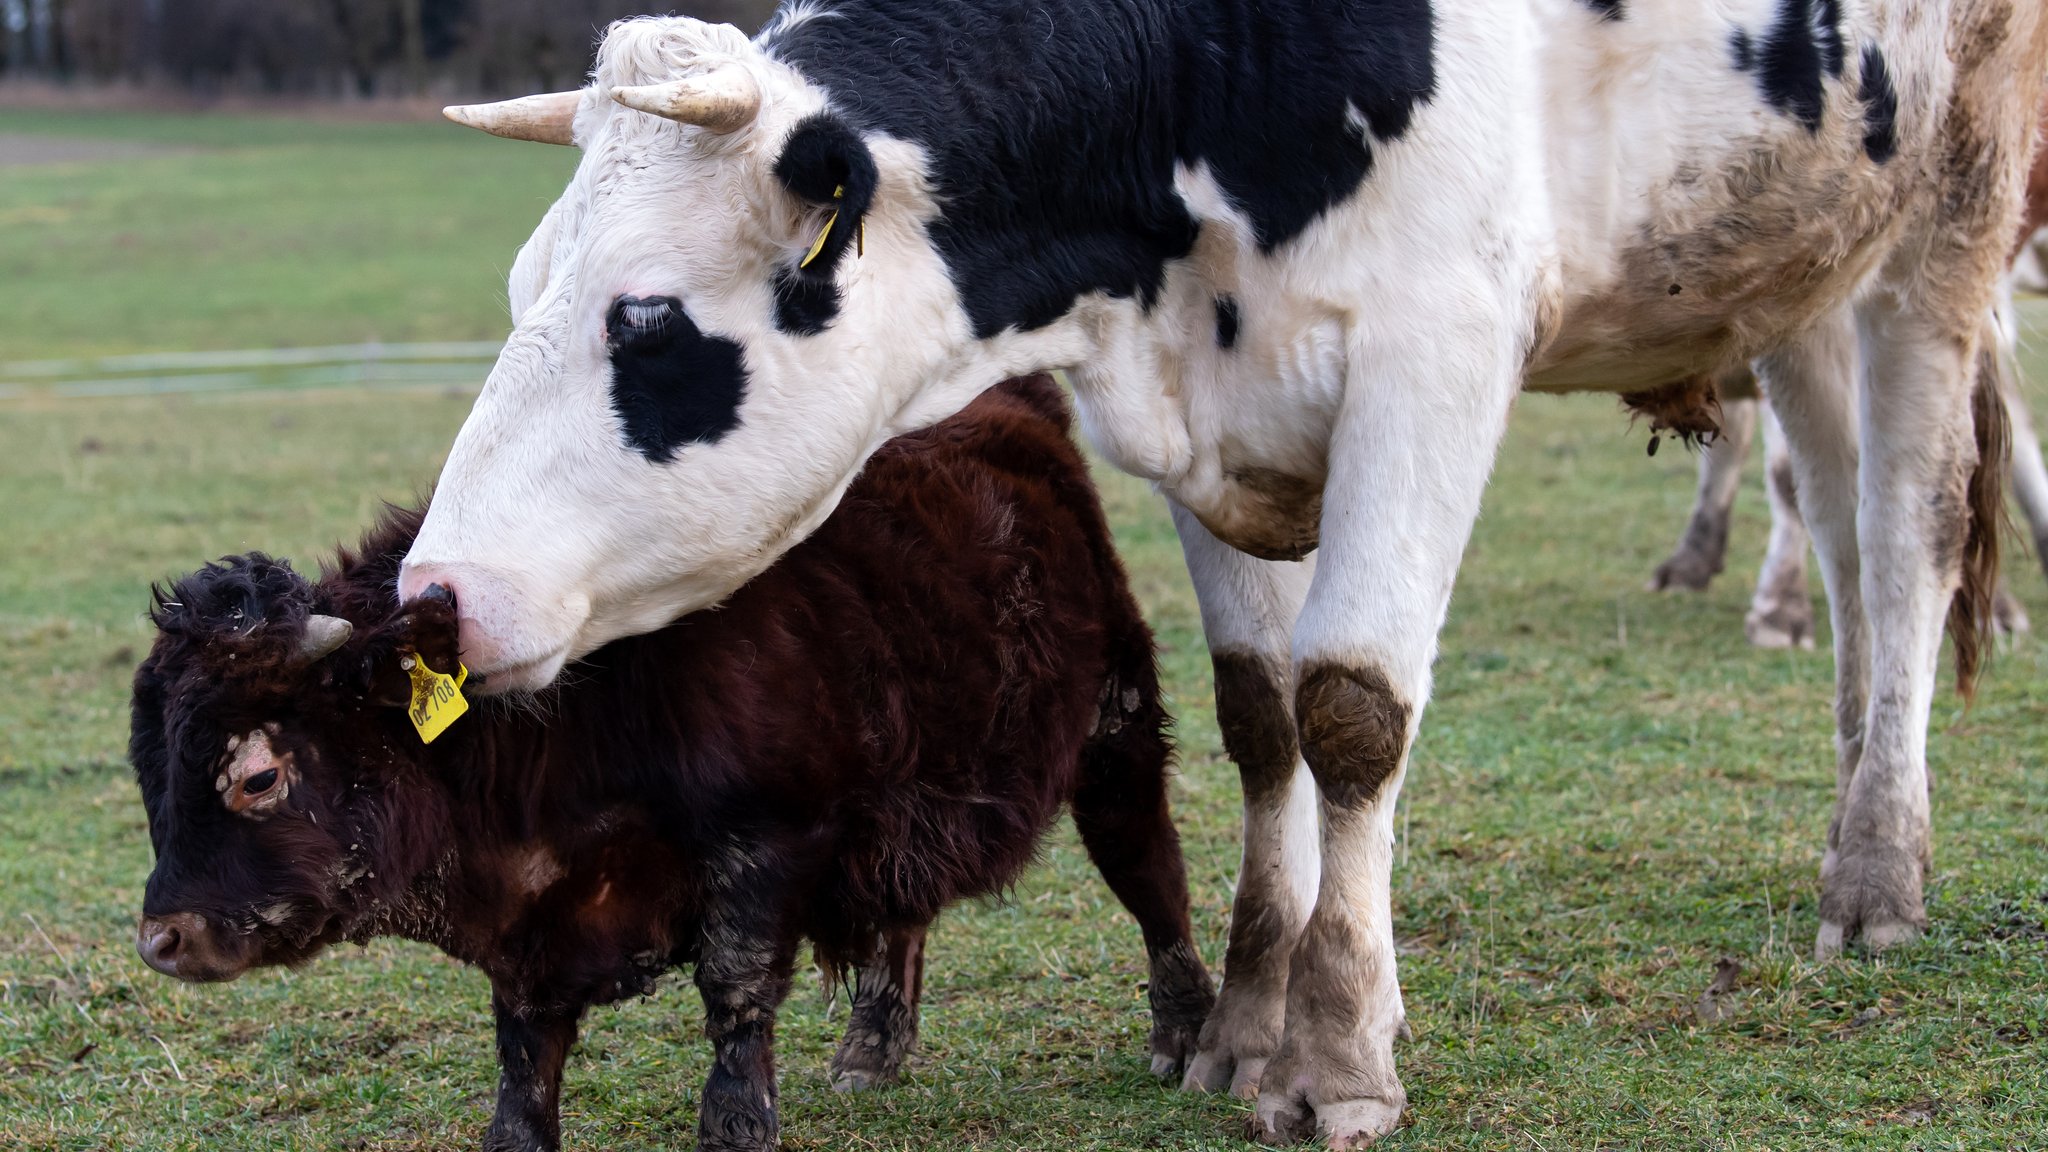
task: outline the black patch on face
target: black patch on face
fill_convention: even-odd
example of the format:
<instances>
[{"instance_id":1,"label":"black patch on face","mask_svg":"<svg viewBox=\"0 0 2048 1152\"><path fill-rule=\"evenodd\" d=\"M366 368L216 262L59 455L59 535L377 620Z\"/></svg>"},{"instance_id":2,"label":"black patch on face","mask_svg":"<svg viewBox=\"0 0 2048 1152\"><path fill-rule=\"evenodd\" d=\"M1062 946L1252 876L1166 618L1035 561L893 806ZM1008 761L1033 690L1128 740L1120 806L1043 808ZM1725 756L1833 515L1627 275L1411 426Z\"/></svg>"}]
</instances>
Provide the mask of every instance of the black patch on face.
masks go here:
<instances>
[{"instance_id":1,"label":"black patch on face","mask_svg":"<svg viewBox=\"0 0 2048 1152\"><path fill-rule=\"evenodd\" d=\"M1625 7L1624 0L1583 0L1587 7L1596 12L1603 21L1617 22L1623 19L1625 15Z\"/></svg>"},{"instance_id":2,"label":"black patch on face","mask_svg":"<svg viewBox=\"0 0 2048 1152\"><path fill-rule=\"evenodd\" d=\"M1778 111L1792 116L1810 131L1818 132L1824 108L1824 77L1840 78L1844 64L1844 47L1840 27L1839 0L1781 0L1776 20L1759 45L1746 30L1737 28L1730 41L1735 69L1756 74L1766 102Z\"/></svg>"},{"instance_id":3,"label":"black patch on face","mask_svg":"<svg viewBox=\"0 0 2048 1152\"><path fill-rule=\"evenodd\" d=\"M793 335L808 336L820 334L837 318L841 296L835 280L829 276L814 277L792 268L777 268L772 283L775 306L775 324L778 330Z\"/></svg>"},{"instance_id":4,"label":"black patch on face","mask_svg":"<svg viewBox=\"0 0 2048 1152\"><path fill-rule=\"evenodd\" d=\"M1249 221L1262 250L1272 251L1357 190L1371 168L1374 144L1398 139L1434 89L1434 21L1428 0L1270 0L1255 6L1234 0L839 0L823 5L833 18L808 20L768 40L769 51L832 93L835 113L859 128L913 141L925 150L942 215L929 226L978 338L1051 324L1092 291L1151 304L1162 286L1165 263L1188 254L1200 228L1173 187L1175 167L1203 165Z\"/></svg>"},{"instance_id":5,"label":"black patch on face","mask_svg":"<svg viewBox=\"0 0 2048 1152\"><path fill-rule=\"evenodd\" d=\"M1873 162L1881 164L1889 160L1896 152L1897 94L1892 85L1885 60L1880 50L1873 45L1865 48L1862 54L1859 98L1864 104L1865 133L1863 143L1865 152Z\"/></svg>"},{"instance_id":6,"label":"black patch on face","mask_svg":"<svg viewBox=\"0 0 2048 1152\"><path fill-rule=\"evenodd\" d=\"M1235 298L1230 296L1222 296L1215 299L1216 325L1216 337L1218 346L1226 350L1234 347L1239 334L1241 320L1239 306Z\"/></svg>"},{"instance_id":7,"label":"black patch on face","mask_svg":"<svg viewBox=\"0 0 2048 1152\"><path fill-rule=\"evenodd\" d=\"M735 341L702 333L674 297L622 297L614 302L607 316L606 332L613 374L611 393L613 406L623 423L626 442L652 463L667 463L679 447L691 443L714 443L740 424L738 410L748 383L742 349ZM643 309L652 305L666 306L657 324L629 324L628 307Z\"/></svg>"}]
</instances>

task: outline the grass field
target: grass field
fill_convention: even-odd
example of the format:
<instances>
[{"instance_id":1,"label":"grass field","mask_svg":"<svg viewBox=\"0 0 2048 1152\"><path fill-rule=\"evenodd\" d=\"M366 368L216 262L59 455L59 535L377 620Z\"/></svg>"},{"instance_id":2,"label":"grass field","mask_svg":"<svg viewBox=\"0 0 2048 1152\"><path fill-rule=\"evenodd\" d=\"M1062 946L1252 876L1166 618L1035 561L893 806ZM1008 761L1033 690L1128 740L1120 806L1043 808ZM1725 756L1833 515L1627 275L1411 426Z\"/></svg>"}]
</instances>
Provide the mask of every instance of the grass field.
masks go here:
<instances>
[{"instance_id":1,"label":"grass field","mask_svg":"<svg viewBox=\"0 0 2048 1152\"><path fill-rule=\"evenodd\" d=\"M1524 400L1460 581L1399 824L1395 906L1413 1040L1398 1050L1413 1109L1392 1149L2018 1149L2048 1144L2048 656L2041 641L2001 654L1973 711L1940 696L1930 739L1937 849L1927 940L1883 957L1811 963L1817 864L1831 791L1827 654L1750 651L1740 623L1765 524L1755 484L1741 506L1730 573L1704 597L1641 592L1689 502L1692 459L1674 451L1649 460L1610 400ZM144 969L130 942L151 854L124 756L126 682L150 635L140 618L148 582L251 547L311 560L431 479L470 401L467 392L419 390L0 402L0 1147L444 1149L479 1138L495 1087L486 981L425 948L390 941L220 987L181 987ZM174 150L102 164L0 167L0 361L104 352L493 337L502 331L502 270L568 169L565 153L429 127L0 114L0 132L158 141ZM904 1085L854 1099L831 1094L822 1075L843 1012L805 986L784 1011L781 1044L784 1138L789 1149L1239 1148L1246 1105L1161 1090L1147 1078L1138 938L1065 830L1012 899L953 911L934 931L923 1040ZM1205 953L1218 964L1236 855L1236 773L1220 755L1197 617L1164 511L1140 484L1105 473L1104 488L1133 577L1156 625L1180 725L1183 777L1177 793ZM567 1075L566 1144L619 1151L689 1146L706 1058L694 992L678 974L652 998L593 1013ZM1708 1023L1693 1008L1723 956L1742 964L1728 1014ZM2040 569L2019 557L2013 584L2038 621L2048 622Z\"/></svg>"}]
</instances>

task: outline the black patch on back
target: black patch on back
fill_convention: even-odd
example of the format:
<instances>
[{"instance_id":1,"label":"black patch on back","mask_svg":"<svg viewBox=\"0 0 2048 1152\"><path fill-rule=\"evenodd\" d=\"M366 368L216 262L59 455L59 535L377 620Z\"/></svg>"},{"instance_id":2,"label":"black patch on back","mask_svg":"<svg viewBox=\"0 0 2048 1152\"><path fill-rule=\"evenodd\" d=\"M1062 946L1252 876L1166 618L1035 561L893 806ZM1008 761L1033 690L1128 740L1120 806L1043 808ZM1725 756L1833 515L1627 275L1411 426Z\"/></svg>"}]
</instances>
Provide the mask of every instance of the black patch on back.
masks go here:
<instances>
[{"instance_id":1,"label":"black patch on back","mask_svg":"<svg viewBox=\"0 0 2048 1152\"><path fill-rule=\"evenodd\" d=\"M1587 7L1595 11L1603 21L1617 22L1623 19L1625 15L1625 5L1624 0L1583 0Z\"/></svg>"},{"instance_id":2,"label":"black patch on back","mask_svg":"<svg viewBox=\"0 0 2048 1152\"><path fill-rule=\"evenodd\" d=\"M679 447L691 443L714 443L740 424L738 409L746 391L747 377L740 345L726 338L703 334L676 301L667 322L655 332L635 332L625 328L620 315L629 298L620 298L609 311L606 329L613 373L611 395L614 409L622 421L626 442L652 463L667 463Z\"/></svg>"},{"instance_id":3,"label":"black patch on back","mask_svg":"<svg viewBox=\"0 0 2048 1152\"><path fill-rule=\"evenodd\" d=\"M1234 347L1239 335L1241 319L1238 303L1234 297L1225 295L1215 298L1216 330L1216 337L1219 347L1227 350Z\"/></svg>"},{"instance_id":4,"label":"black patch on back","mask_svg":"<svg viewBox=\"0 0 2048 1152\"><path fill-rule=\"evenodd\" d=\"M1864 47L1861 63L1861 78L1858 95L1864 106L1865 134L1863 140L1864 151L1874 163L1883 164L1896 153L1896 129L1897 95L1889 76L1886 62L1881 52L1875 45Z\"/></svg>"},{"instance_id":5,"label":"black patch on back","mask_svg":"<svg viewBox=\"0 0 2048 1152\"><path fill-rule=\"evenodd\" d=\"M1792 116L1810 131L1818 132L1824 108L1824 77L1840 78L1844 64L1844 47L1841 33L1839 0L1780 0L1777 18L1759 45L1746 30L1736 28L1730 40L1735 69L1756 74L1765 99L1775 110Z\"/></svg>"},{"instance_id":6,"label":"black patch on back","mask_svg":"<svg viewBox=\"0 0 2048 1152\"><path fill-rule=\"evenodd\" d=\"M1434 90L1434 19L1426 0L826 0L829 18L808 20L769 40L770 51L828 90L834 111L858 128L914 141L925 149L942 214L929 227L978 337L1047 325L1090 291L1152 303L1163 283L1164 264L1189 253L1199 228L1172 186L1175 166L1205 164L1268 252L1300 233L1314 218L1354 193L1371 169L1374 143L1397 139Z\"/></svg>"}]
</instances>

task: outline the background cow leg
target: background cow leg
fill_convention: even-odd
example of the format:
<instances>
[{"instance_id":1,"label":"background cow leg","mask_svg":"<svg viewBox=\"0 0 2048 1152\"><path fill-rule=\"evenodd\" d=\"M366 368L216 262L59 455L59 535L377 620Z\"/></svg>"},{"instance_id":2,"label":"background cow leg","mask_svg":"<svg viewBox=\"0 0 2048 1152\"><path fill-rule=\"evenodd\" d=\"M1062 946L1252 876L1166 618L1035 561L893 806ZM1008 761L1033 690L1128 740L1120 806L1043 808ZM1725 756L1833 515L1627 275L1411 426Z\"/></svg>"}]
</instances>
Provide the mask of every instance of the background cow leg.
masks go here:
<instances>
[{"instance_id":1,"label":"background cow leg","mask_svg":"<svg viewBox=\"0 0 2048 1152\"><path fill-rule=\"evenodd\" d=\"M1296 631L1296 715L1301 749L1318 785L1324 819L1322 875L1316 902L1292 957L1282 1046L1264 1074L1254 1123L1260 1139L1289 1140L1318 1135L1333 1148L1356 1148L1394 1129L1406 1101L1392 1052L1405 1018L1397 979L1390 897L1395 813L1409 748L1430 689L1430 666L1458 567L1517 386L1522 354L1511 332L1533 330L1525 319L1462 314L1454 307L1430 315L1376 315L1371 333L1355 333L1344 400L1331 440L1318 567ZM1411 292L1435 304L1477 296L1473 291Z\"/></svg>"},{"instance_id":2,"label":"background cow leg","mask_svg":"<svg viewBox=\"0 0 2048 1152\"><path fill-rule=\"evenodd\" d=\"M1724 568L1732 513L1741 486L1742 472L1754 438L1759 402L1752 377L1746 368L1726 375L1740 382L1724 379L1720 387L1721 430L1700 454L1698 487L1692 512L1674 552L1657 567L1649 583L1650 590L1684 589L1703 592Z\"/></svg>"},{"instance_id":3,"label":"background cow leg","mask_svg":"<svg viewBox=\"0 0 2048 1152\"><path fill-rule=\"evenodd\" d=\"M765 868L734 865L718 868L717 891L705 916L701 954L694 977L706 1010L706 1034L713 1044L715 1063L703 1090L698 1127L700 1152L773 1152L779 1132L773 1042L776 1013L790 986L797 944L796 934L785 931L774 896L782 882ZM734 887L730 878L745 875L746 886Z\"/></svg>"},{"instance_id":4,"label":"background cow leg","mask_svg":"<svg viewBox=\"0 0 2048 1152\"><path fill-rule=\"evenodd\" d=\"M858 1091L895 1081L902 1063L916 1042L924 965L925 925L909 928L893 928L880 935L875 954L855 973L852 1012L839 1047L830 1063L829 1080L835 1091Z\"/></svg>"},{"instance_id":5,"label":"background cow leg","mask_svg":"<svg viewBox=\"0 0 2048 1152\"><path fill-rule=\"evenodd\" d=\"M567 1012L533 1007L530 997L515 993L510 996L494 986L492 1003L501 1073L495 1115L482 1144L486 1152L552 1152L559 1147L559 1092L565 1057L575 1041L580 1011Z\"/></svg>"},{"instance_id":6,"label":"background cow leg","mask_svg":"<svg viewBox=\"0 0 2048 1152\"><path fill-rule=\"evenodd\" d=\"M2012 302L2012 277L2001 284L1998 306L1997 346L2001 359L2000 387L2012 432L2012 453L2009 482L2033 546L2036 560L2048 574L2048 470L2029 408L2021 391L2016 355L2018 321ZM2013 625L2024 623L2023 609L2017 621L2009 618L2001 623L2009 633L2026 630ZM2004 598L2019 607L2008 592Z\"/></svg>"},{"instance_id":7,"label":"background cow leg","mask_svg":"<svg viewBox=\"0 0 2048 1152\"><path fill-rule=\"evenodd\" d=\"M1811 598L1808 590L1807 557L1812 542L1798 504L1796 471L1783 428L1774 410L1766 403L1762 413L1766 449L1765 474L1771 521L1769 541L1745 622L1745 633L1752 644L1763 649L1813 648L1815 631Z\"/></svg>"},{"instance_id":8,"label":"background cow leg","mask_svg":"<svg viewBox=\"0 0 2048 1152\"><path fill-rule=\"evenodd\" d=\"M1224 747L1238 765L1242 782L1245 830L1220 994L1204 1026L1183 1082L1185 1088L1255 1096L1266 1065L1281 1042L1290 956L1316 892L1320 871L1315 785L1299 755L1293 716L1292 634L1314 571L1314 558L1298 563L1261 561L1219 542L1184 508L1169 502L1200 607L1215 674L1216 713Z\"/></svg>"}]
</instances>

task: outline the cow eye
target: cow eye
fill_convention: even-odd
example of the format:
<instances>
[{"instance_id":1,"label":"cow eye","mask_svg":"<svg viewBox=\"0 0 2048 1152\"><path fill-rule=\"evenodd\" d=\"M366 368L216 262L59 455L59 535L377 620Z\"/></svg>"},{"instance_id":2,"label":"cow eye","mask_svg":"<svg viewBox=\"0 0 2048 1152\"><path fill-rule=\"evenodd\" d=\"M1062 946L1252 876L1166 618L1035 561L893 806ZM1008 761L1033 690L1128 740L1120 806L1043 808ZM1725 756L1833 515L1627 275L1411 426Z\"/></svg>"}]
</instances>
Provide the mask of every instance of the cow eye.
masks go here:
<instances>
[{"instance_id":1,"label":"cow eye","mask_svg":"<svg viewBox=\"0 0 2048 1152\"><path fill-rule=\"evenodd\" d=\"M614 301L607 318L607 331L613 344L638 342L659 336L681 312L681 302L673 297L641 297L623 296Z\"/></svg>"},{"instance_id":2,"label":"cow eye","mask_svg":"<svg viewBox=\"0 0 2048 1152\"><path fill-rule=\"evenodd\" d=\"M245 796L259 796L269 791L277 783L278 771L274 767L250 775L243 783L242 791Z\"/></svg>"}]
</instances>

